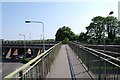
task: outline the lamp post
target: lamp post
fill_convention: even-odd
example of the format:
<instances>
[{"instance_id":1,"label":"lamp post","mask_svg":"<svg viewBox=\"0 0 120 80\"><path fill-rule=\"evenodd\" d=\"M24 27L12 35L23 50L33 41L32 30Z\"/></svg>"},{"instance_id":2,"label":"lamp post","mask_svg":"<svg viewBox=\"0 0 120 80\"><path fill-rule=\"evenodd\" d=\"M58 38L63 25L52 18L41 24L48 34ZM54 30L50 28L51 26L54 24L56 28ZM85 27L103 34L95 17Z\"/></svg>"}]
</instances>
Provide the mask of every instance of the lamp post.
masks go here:
<instances>
[{"instance_id":1,"label":"lamp post","mask_svg":"<svg viewBox=\"0 0 120 80\"><path fill-rule=\"evenodd\" d=\"M25 21L25 23L41 23L42 24L43 32L43 53L45 51L45 47L44 40L44 26L43 22L39 21Z\"/></svg>"},{"instance_id":2,"label":"lamp post","mask_svg":"<svg viewBox=\"0 0 120 80\"><path fill-rule=\"evenodd\" d=\"M105 52L105 26L104 28L103 34L104 44L104 54ZM107 17L110 15L112 15L114 12L112 10ZM104 20L103 19L103 21L104 21Z\"/></svg>"},{"instance_id":3,"label":"lamp post","mask_svg":"<svg viewBox=\"0 0 120 80\"><path fill-rule=\"evenodd\" d=\"M32 32L28 31L29 35L29 40L31 40L31 33Z\"/></svg>"},{"instance_id":4,"label":"lamp post","mask_svg":"<svg viewBox=\"0 0 120 80\"><path fill-rule=\"evenodd\" d=\"M29 35L29 40L30 44L33 44L31 40L31 33L32 32L28 31Z\"/></svg>"},{"instance_id":5,"label":"lamp post","mask_svg":"<svg viewBox=\"0 0 120 80\"><path fill-rule=\"evenodd\" d=\"M26 48L25 39L25 35L23 34L19 34L19 35L24 37L24 55L26 52Z\"/></svg>"},{"instance_id":6,"label":"lamp post","mask_svg":"<svg viewBox=\"0 0 120 80\"><path fill-rule=\"evenodd\" d=\"M104 29L103 33L103 37L104 47L104 55L105 53L106 49L105 51L106 46L105 41L105 26L103 24ZM108 17L114 13L112 10L108 15L107 17ZM104 75L106 79L106 60L105 62L105 75ZM101 23L103 23L106 18L102 20L104 21Z\"/></svg>"}]
</instances>

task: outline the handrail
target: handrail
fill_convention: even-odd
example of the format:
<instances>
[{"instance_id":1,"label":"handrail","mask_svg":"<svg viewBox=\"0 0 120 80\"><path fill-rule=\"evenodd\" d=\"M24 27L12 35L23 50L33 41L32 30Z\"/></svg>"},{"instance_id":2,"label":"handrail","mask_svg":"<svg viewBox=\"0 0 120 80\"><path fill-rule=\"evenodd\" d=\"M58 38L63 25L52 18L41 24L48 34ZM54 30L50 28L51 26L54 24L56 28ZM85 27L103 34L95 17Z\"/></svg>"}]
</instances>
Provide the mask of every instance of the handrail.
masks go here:
<instances>
[{"instance_id":1,"label":"handrail","mask_svg":"<svg viewBox=\"0 0 120 80\"><path fill-rule=\"evenodd\" d=\"M8 75L4 77L4 79L13 78L15 75L23 70L28 67L39 59L40 59L50 51L56 47L57 46L61 44L61 42L57 43L59 44L56 44L52 47L44 52L33 59L31 60L27 63L22 66L14 71Z\"/></svg>"},{"instance_id":2,"label":"handrail","mask_svg":"<svg viewBox=\"0 0 120 80\"><path fill-rule=\"evenodd\" d=\"M119 80L120 78L120 59L114 57L107 54L105 54L101 52L95 50L84 46L79 44L77 44L73 42L69 42L70 47L71 47L76 54L84 65L85 65L90 72L92 72L92 73L94 76L94 78L98 78L99 80L104 79L115 79Z\"/></svg>"},{"instance_id":3,"label":"handrail","mask_svg":"<svg viewBox=\"0 0 120 80\"><path fill-rule=\"evenodd\" d=\"M106 57L108 57L116 61L119 61L120 63L120 59L113 57L109 55L103 53L95 50L87 47L82 47L84 48L91 51L95 52Z\"/></svg>"},{"instance_id":4,"label":"handrail","mask_svg":"<svg viewBox=\"0 0 120 80\"><path fill-rule=\"evenodd\" d=\"M94 51L89 53L91 53L98 57L98 55L94 54L93 52L97 53L104 56L105 57L107 57L118 62L120 62L120 59L116 58L113 57L103 53L90 48L86 47L84 47L84 49L88 49L90 51ZM119 68L120 68L120 65L114 63L110 61L109 60L99 56L99 59L100 58L116 66Z\"/></svg>"},{"instance_id":5,"label":"handrail","mask_svg":"<svg viewBox=\"0 0 120 80\"><path fill-rule=\"evenodd\" d=\"M100 52L93 49L92 48L89 48L82 45L78 45L80 47L86 50L88 50L99 54L112 59L116 61L119 61L120 62L120 59L111 56L103 53L105 53ZM75 43L74 43L75 44ZM76 45L77 45L77 44Z\"/></svg>"}]
</instances>

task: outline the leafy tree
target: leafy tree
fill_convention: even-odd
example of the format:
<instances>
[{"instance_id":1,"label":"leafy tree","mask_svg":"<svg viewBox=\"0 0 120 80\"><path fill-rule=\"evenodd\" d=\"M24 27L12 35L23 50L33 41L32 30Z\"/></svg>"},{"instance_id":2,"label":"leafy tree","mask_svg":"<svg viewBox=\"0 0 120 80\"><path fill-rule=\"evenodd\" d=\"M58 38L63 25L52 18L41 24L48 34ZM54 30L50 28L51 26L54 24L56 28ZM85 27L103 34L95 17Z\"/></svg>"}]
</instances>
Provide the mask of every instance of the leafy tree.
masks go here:
<instances>
[{"instance_id":1,"label":"leafy tree","mask_svg":"<svg viewBox=\"0 0 120 80\"><path fill-rule=\"evenodd\" d=\"M78 41L79 35L74 35L73 38L73 40Z\"/></svg>"},{"instance_id":2,"label":"leafy tree","mask_svg":"<svg viewBox=\"0 0 120 80\"><path fill-rule=\"evenodd\" d=\"M83 42L87 40L87 37L86 33L82 32L81 32L78 38L79 41Z\"/></svg>"},{"instance_id":3,"label":"leafy tree","mask_svg":"<svg viewBox=\"0 0 120 80\"><path fill-rule=\"evenodd\" d=\"M96 43L100 43L100 40L102 36L103 28L103 24L102 26L104 18L105 17L97 16L93 18L92 21L88 27L86 27L87 33L86 31L87 35L88 36L92 39L94 39L98 42Z\"/></svg>"},{"instance_id":4,"label":"leafy tree","mask_svg":"<svg viewBox=\"0 0 120 80\"><path fill-rule=\"evenodd\" d=\"M118 28L117 24L118 26L118 21L116 17L112 16L109 16L105 18L105 22L107 34L108 34L108 38L112 41L115 39L116 35L116 33L118 32Z\"/></svg>"},{"instance_id":5,"label":"leafy tree","mask_svg":"<svg viewBox=\"0 0 120 80\"><path fill-rule=\"evenodd\" d=\"M58 29L55 35L56 38L54 39L57 41L62 41L66 38L68 38L70 40L74 40L75 35L71 30L69 27L63 26L63 27Z\"/></svg>"},{"instance_id":6,"label":"leafy tree","mask_svg":"<svg viewBox=\"0 0 120 80\"><path fill-rule=\"evenodd\" d=\"M108 34L106 41L107 40L111 42L113 42L116 37L116 35L120 35L120 22L118 22L117 18L113 16L109 16L105 18L100 16L97 16L93 18L92 21L89 26L86 27L87 33L86 31L87 35L88 36L91 38L88 38L93 40L91 41L95 40L95 42L100 43L102 40L103 33L105 30L105 34Z\"/></svg>"}]
</instances>

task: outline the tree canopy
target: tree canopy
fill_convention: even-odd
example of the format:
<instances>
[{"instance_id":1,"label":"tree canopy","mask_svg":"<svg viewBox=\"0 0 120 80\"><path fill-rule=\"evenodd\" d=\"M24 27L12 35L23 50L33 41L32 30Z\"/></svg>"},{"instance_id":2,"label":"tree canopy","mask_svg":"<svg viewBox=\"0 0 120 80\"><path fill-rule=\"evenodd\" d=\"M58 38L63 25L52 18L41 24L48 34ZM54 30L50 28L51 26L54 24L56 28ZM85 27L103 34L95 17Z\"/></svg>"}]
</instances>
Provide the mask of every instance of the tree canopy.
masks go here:
<instances>
[{"instance_id":1,"label":"tree canopy","mask_svg":"<svg viewBox=\"0 0 120 80\"><path fill-rule=\"evenodd\" d=\"M119 23L116 17L112 16L105 17L99 16L97 16L93 18L92 21L89 26L86 27L87 32L87 36L90 36L90 38L95 40L96 41L98 42L96 43L100 43L100 40L102 40L104 34L103 33L104 31L106 35L107 34L106 38L111 41L115 41L114 40L117 34L118 36L119 32Z\"/></svg>"},{"instance_id":2,"label":"tree canopy","mask_svg":"<svg viewBox=\"0 0 120 80\"><path fill-rule=\"evenodd\" d=\"M74 32L72 32L70 28L66 26L62 26L64 27L58 29L55 35L56 38L54 39L57 41L62 41L66 38L70 39L68 40L73 40L75 36Z\"/></svg>"}]
</instances>

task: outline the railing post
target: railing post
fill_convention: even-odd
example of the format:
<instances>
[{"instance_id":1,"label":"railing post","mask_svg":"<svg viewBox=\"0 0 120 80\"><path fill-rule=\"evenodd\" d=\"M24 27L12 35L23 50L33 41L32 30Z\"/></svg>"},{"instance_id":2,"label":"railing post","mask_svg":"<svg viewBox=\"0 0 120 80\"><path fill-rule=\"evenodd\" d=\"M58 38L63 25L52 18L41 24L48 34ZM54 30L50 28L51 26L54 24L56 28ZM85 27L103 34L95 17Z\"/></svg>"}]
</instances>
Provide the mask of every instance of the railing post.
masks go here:
<instances>
[{"instance_id":1,"label":"railing post","mask_svg":"<svg viewBox=\"0 0 120 80\"><path fill-rule=\"evenodd\" d=\"M19 74L20 79L18 80L22 80L22 75L23 71L20 71Z\"/></svg>"},{"instance_id":2,"label":"railing post","mask_svg":"<svg viewBox=\"0 0 120 80\"><path fill-rule=\"evenodd\" d=\"M99 59L100 57L99 62L99 67L98 76L98 80L101 80L101 59L99 54Z\"/></svg>"},{"instance_id":3,"label":"railing post","mask_svg":"<svg viewBox=\"0 0 120 80\"><path fill-rule=\"evenodd\" d=\"M42 73L43 77L41 78L44 78L44 72L45 72L44 65L44 57L42 61L42 65L43 69L42 67L43 71L42 69L43 73L43 75Z\"/></svg>"}]
</instances>

